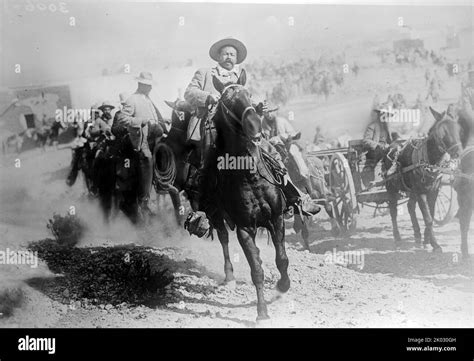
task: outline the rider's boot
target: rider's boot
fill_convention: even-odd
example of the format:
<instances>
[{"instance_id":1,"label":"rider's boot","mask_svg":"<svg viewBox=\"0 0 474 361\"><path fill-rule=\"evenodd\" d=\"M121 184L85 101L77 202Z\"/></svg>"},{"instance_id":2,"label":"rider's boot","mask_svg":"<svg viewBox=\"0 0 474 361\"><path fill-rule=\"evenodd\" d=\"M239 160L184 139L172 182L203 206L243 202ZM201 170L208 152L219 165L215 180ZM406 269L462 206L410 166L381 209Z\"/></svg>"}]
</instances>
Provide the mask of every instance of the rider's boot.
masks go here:
<instances>
[{"instance_id":1,"label":"rider's boot","mask_svg":"<svg viewBox=\"0 0 474 361\"><path fill-rule=\"evenodd\" d=\"M285 183L284 187L282 188L289 205L295 205L295 213L301 213L307 216L312 216L320 212L321 208L316 202L312 200L310 195L302 192L294 185L288 175L285 175L284 179Z\"/></svg>"}]
</instances>

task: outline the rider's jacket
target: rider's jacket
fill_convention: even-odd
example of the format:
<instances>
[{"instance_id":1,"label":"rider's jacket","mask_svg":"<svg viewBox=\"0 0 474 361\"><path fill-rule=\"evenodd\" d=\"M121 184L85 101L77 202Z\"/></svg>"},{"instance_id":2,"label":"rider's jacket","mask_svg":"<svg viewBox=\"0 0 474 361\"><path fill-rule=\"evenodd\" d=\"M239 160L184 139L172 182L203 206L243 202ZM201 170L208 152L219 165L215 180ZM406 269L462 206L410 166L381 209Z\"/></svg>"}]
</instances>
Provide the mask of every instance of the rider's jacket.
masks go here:
<instances>
[{"instance_id":1,"label":"rider's jacket","mask_svg":"<svg viewBox=\"0 0 474 361\"><path fill-rule=\"evenodd\" d=\"M274 122L264 117L262 124L262 129L264 134L271 142L275 144L284 142L297 134L290 122L286 118L282 117L276 116Z\"/></svg>"},{"instance_id":2,"label":"rider's jacket","mask_svg":"<svg viewBox=\"0 0 474 361\"><path fill-rule=\"evenodd\" d=\"M389 131L387 122L383 122L379 119L377 119L370 123L367 127L364 134L363 139L363 143L366 149L370 151L375 151L379 145L388 145L391 143L391 139Z\"/></svg>"},{"instance_id":3,"label":"rider's jacket","mask_svg":"<svg viewBox=\"0 0 474 361\"><path fill-rule=\"evenodd\" d=\"M137 91L128 98L124 104L123 108L118 117L117 120L120 125L128 129L130 140L135 150L143 152L145 156L151 158L151 152L148 143L148 137L150 132L151 132L149 124L158 129L157 135L160 136L164 133L161 124L164 124L164 120L159 111L150 98L146 95Z\"/></svg>"},{"instance_id":4,"label":"rider's jacket","mask_svg":"<svg viewBox=\"0 0 474 361\"><path fill-rule=\"evenodd\" d=\"M202 68L197 70L194 75L184 94L185 100L197 109L197 117L202 118L208 110L205 108L207 97L211 94L219 96L219 92L215 88L213 84L212 77L215 76L224 84L232 83L236 83L240 75L241 71L240 67L236 66L230 71L223 68L218 64L211 68Z\"/></svg>"}]
</instances>

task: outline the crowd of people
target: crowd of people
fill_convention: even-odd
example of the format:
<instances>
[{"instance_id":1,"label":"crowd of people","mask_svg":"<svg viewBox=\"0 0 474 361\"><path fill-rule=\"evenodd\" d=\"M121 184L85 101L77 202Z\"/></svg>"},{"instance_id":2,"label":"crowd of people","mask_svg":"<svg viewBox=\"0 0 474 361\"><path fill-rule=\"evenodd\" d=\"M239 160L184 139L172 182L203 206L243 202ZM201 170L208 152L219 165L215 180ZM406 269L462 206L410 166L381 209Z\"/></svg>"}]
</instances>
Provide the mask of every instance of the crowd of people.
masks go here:
<instances>
[{"instance_id":1,"label":"crowd of people","mask_svg":"<svg viewBox=\"0 0 474 361\"><path fill-rule=\"evenodd\" d=\"M346 64L343 54L330 57L328 56L320 56L319 59L303 58L293 61L281 61L279 64L273 61L256 61L247 65L246 67L251 75L252 92L260 95L268 99L274 103L285 105L290 99L300 96L311 94L315 94L322 97L326 100L336 91L338 87L342 87L345 81L345 76L350 74L357 76L360 69L356 62L350 65ZM256 84L261 84L261 88L258 88Z\"/></svg>"}]
</instances>

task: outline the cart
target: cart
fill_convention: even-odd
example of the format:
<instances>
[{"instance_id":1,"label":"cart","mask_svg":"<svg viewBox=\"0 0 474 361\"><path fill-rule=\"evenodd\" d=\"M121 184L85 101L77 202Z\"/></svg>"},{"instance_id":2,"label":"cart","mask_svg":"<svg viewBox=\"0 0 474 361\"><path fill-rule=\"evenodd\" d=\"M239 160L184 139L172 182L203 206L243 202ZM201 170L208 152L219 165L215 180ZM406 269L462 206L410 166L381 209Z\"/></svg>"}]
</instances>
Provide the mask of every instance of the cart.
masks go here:
<instances>
[{"instance_id":1,"label":"cart","mask_svg":"<svg viewBox=\"0 0 474 361\"><path fill-rule=\"evenodd\" d=\"M307 152L307 158L310 162L313 157L319 158L324 164L326 184L331 194L331 198L326 200L332 205L334 216L341 230L345 233L351 233L357 228L357 216L360 212L360 206L366 206L374 208L374 217L380 209L388 208L389 195L384 187L365 187L362 180L363 171L365 164L365 151L362 140L351 140L347 147ZM443 175L435 208L434 220L437 225L444 225L453 218L455 193L452 187L452 177ZM407 202L409 197L405 194L400 193L397 200L399 206Z\"/></svg>"}]
</instances>

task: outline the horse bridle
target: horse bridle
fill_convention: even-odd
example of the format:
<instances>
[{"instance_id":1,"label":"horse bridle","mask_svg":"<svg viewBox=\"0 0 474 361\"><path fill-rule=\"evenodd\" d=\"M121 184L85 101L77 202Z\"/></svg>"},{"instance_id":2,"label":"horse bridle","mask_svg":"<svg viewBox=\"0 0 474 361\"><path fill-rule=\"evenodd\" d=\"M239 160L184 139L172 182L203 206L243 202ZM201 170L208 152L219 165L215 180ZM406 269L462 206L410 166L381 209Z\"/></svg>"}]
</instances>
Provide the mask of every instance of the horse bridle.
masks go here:
<instances>
[{"instance_id":1,"label":"horse bridle","mask_svg":"<svg viewBox=\"0 0 474 361\"><path fill-rule=\"evenodd\" d=\"M433 136L438 140L437 145L438 149L444 154L444 153L448 153L449 155L450 150L456 147L460 147L462 150L462 147L461 142L458 142L447 148L446 147L444 143L443 139L440 138L433 128ZM444 122L449 120L446 119L442 119L437 125L435 125L436 129Z\"/></svg>"},{"instance_id":2,"label":"horse bridle","mask_svg":"<svg viewBox=\"0 0 474 361\"><path fill-rule=\"evenodd\" d=\"M230 84L225 87L221 93L222 97L220 103L224 109L225 113L227 114L236 121L241 124L243 124L243 120L244 120L248 112L252 110L256 112L255 108L252 106L247 106L242 113L241 118L239 119L236 114L232 111L226 106L224 101L222 98L227 91L228 90L232 88L241 88L235 91L235 95L236 94L243 88L243 86L239 84ZM261 137L261 133L259 137L258 142ZM235 129L236 131L239 129Z\"/></svg>"}]
</instances>

